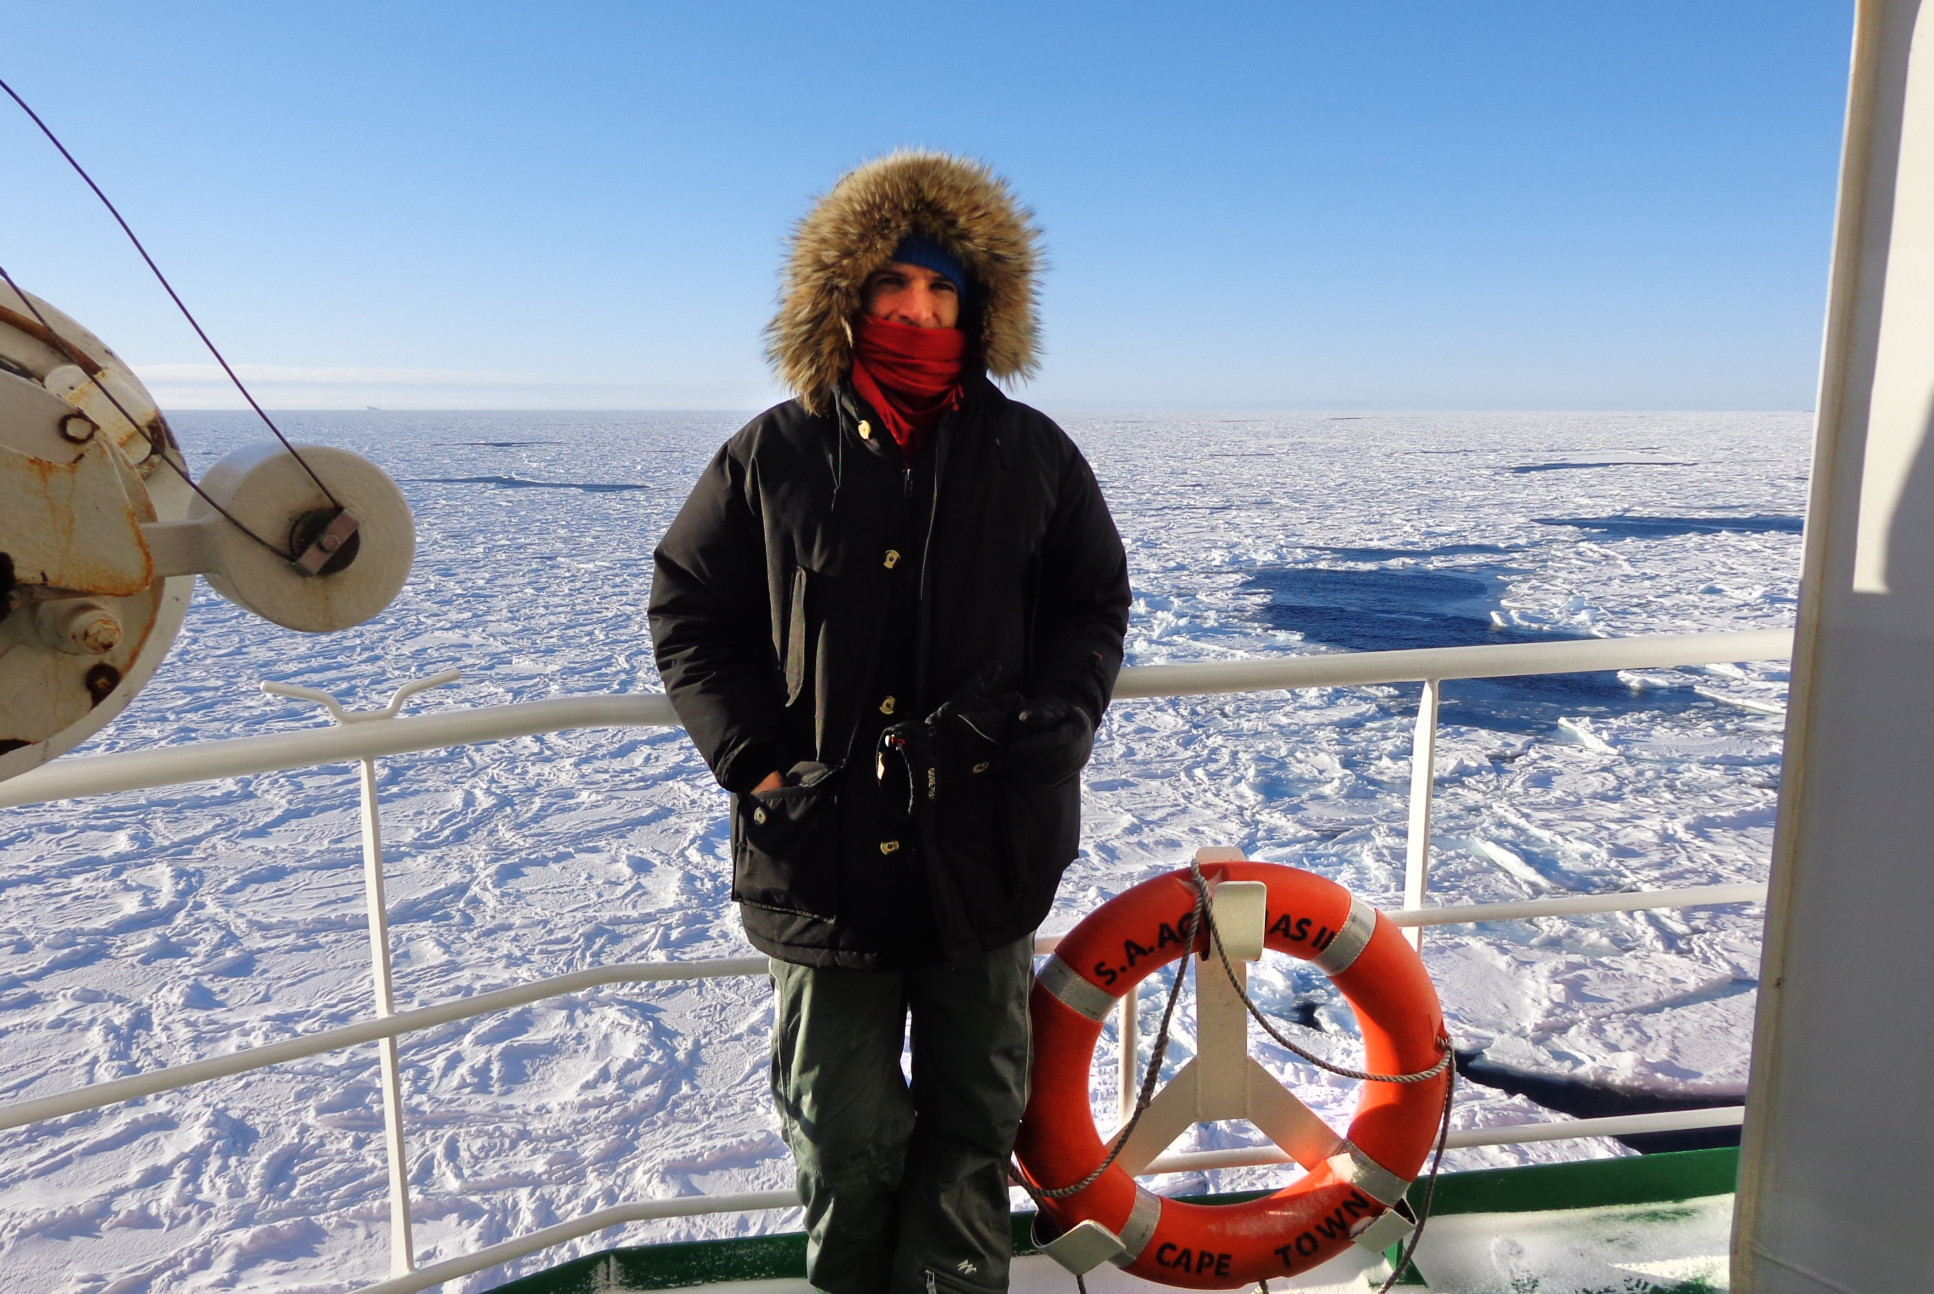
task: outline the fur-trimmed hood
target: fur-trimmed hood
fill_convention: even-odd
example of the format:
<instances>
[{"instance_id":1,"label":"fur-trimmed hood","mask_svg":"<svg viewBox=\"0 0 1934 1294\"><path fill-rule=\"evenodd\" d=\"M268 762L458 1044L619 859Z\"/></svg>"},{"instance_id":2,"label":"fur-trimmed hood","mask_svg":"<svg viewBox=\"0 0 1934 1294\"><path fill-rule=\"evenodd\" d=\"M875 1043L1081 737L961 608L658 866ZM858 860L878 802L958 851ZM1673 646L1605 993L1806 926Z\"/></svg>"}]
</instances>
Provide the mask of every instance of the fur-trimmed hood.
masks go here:
<instances>
[{"instance_id":1,"label":"fur-trimmed hood","mask_svg":"<svg viewBox=\"0 0 1934 1294\"><path fill-rule=\"evenodd\" d=\"M778 375L811 412L824 412L829 394L851 368L851 320L861 311L863 286L909 232L924 233L958 257L975 281L971 299L963 303L963 326L978 320L978 355L991 376L1006 380L1030 377L1037 367L1037 323L1034 295L1041 254L1038 231L1007 185L984 164L938 152L902 150L862 165L844 175L796 226L791 240L779 311L767 329L767 351Z\"/></svg>"}]
</instances>

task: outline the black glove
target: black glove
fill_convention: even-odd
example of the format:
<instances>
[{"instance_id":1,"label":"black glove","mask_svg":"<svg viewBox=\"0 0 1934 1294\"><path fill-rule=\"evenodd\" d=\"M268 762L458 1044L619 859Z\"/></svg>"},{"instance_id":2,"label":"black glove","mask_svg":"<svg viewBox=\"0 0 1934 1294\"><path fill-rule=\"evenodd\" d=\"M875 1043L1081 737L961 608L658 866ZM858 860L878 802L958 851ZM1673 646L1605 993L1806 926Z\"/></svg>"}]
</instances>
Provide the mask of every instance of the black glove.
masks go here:
<instances>
[{"instance_id":1,"label":"black glove","mask_svg":"<svg viewBox=\"0 0 1934 1294\"><path fill-rule=\"evenodd\" d=\"M1025 701L1016 714L1002 763L1003 773L1009 780L1024 780L1046 786L1058 786L1076 777L1088 761L1092 750L1094 725L1083 707L1059 697L1038 697Z\"/></svg>"}]
</instances>

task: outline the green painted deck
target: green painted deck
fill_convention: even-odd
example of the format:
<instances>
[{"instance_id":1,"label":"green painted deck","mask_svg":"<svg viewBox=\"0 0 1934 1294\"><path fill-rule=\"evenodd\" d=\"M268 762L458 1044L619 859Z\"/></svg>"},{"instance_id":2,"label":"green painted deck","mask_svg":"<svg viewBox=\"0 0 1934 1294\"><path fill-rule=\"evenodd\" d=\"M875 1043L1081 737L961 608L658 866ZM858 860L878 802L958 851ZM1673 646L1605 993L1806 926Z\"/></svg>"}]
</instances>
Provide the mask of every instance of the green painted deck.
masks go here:
<instances>
[{"instance_id":1,"label":"green painted deck","mask_svg":"<svg viewBox=\"0 0 1934 1294\"><path fill-rule=\"evenodd\" d=\"M1436 1282L1427 1286L1410 1272L1407 1288L1453 1290L1461 1294L1716 1294L1727 1287L1713 1250L1715 1229L1728 1226L1739 1151L1726 1148L1443 1175L1439 1180L1418 1264ZM790 1233L762 1237L620 1248L577 1259L499 1287L499 1294L599 1294L760 1283L758 1294L803 1293L805 1236ZM1028 1238L1033 1214L1015 1214L1016 1289L1074 1290L1073 1279L1035 1251ZM1362 1268L1373 1259L1365 1254L1353 1272L1345 1258L1296 1281L1271 1282L1272 1290L1367 1290L1375 1288ZM1091 1294L1122 1288L1160 1289L1107 1268L1089 1277Z\"/></svg>"}]
</instances>

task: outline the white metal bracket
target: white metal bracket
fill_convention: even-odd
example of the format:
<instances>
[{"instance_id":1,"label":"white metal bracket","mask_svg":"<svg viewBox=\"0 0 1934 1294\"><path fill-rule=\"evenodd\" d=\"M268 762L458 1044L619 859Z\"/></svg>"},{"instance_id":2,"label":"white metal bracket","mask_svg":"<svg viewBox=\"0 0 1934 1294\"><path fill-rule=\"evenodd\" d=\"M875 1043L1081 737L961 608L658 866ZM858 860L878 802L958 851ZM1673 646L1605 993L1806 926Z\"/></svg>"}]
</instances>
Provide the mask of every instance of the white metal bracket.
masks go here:
<instances>
[{"instance_id":1,"label":"white metal bracket","mask_svg":"<svg viewBox=\"0 0 1934 1294\"><path fill-rule=\"evenodd\" d=\"M1352 1237L1354 1243L1363 1248L1381 1254L1394 1244L1402 1242L1417 1225L1417 1219L1406 1200L1399 1200L1395 1205L1387 1209Z\"/></svg>"},{"instance_id":2,"label":"white metal bracket","mask_svg":"<svg viewBox=\"0 0 1934 1294\"><path fill-rule=\"evenodd\" d=\"M376 1015L379 1019L395 1014L375 760L371 756L360 759L361 818L366 897ZM379 1041L391 1199L392 1275L402 1275L415 1269L398 1046L394 1036ZM261 692L309 701L324 706L339 725L394 718L411 697L429 688L460 680L462 672L453 668L403 684L394 691L385 707L373 711L348 712L333 695L316 689L271 682L259 683Z\"/></svg>"},{"instance_id":3,"label":"white metal bracket","mask_svg":"<svg viewBox=\"0 0 1934 1294\"><path fill-rule=\"evenodd\" d=\"M1127 1252L1119 1237L1092 1219L1086 1219L1052 1239L1040 1243L1040 1248L1066 1270L1079 1276L1120 1257Z\"/></svg>"},{"instance_id":4,"label":"white metal bracket","mask_svg":"<svg viewBox=\"0 0 1934 1294\"><path fill-rule=\"evenodd\" d=\"M1197 1053L1151 1101L1116 1161L1131 1176L1143 1172L1174 1140L1196 1122L1247 1119L1305 1169L1312 1169L1340 1151L1343 1141L1326 1123L1247 1053L1248 1010L1213 949L1195 962ZM1263 956L1268 886L1258 881L1211 881L1210 906L1237 981L1246 992L1247 965ZM1195 856L1200 864L1241 860L1240 850L1204 849Z\"/></svg>"},{"instance_id":5,"label":"white metal bracket","mask_svg":"<svg viewBox=\"0 0 1934 1294\"><path fill-rule=\"evenodd\" d=\"M266 681L259 684L260 692L311 701L324 707L339 724L350 724L396 717L408 700L422 691L461 680L460 669L451 668L401 685L392 694L386 705L380 709L367 711L346 711L335 696L317 689Z\"/></svg>"}]
</instances>

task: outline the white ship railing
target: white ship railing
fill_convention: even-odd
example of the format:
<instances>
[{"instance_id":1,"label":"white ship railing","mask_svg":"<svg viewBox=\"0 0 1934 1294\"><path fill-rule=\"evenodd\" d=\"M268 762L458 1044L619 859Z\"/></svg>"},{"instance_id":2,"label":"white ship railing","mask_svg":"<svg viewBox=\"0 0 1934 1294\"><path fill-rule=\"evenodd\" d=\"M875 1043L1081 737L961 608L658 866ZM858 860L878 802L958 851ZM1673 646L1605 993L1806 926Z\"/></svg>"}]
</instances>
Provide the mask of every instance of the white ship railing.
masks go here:
<instances>
[{"instance_id":1,"label":"white ship railing","mask_svg":"<svg viewBox=\"0 0 1934 1294\"><path fill-rule=\"evenodd\" d=\"M381 1046L392 1210L392 1276L359 1294L408 1294L611 1227L636 1221L794 1207L800 1202L792 1190L678 1197L609 1208L430 1266L415 1265L396 1040L413 1032L607 984L685 981L767 974L764 957L624 964L576 972L401 1013L392 1011L377 792L373 761L383 756L592 726L677 726L670 704L660 695L583 696L402 717L400 707L416 690L454 679L453 671L400 688L384 711L349 714L325 694L281 686L271 690L324 703L339 723L333 727L57 762L0 783L0 808L355 760L362 764L363 837L377 1015L374 1019L57 1094L0 1105L0 1130L108 1106L373 1041ZM1123 671L1114 694L1120 699L1421 682L1422 696L1414 730L1404 908L1384 914L1418 941L1425 926L1762 901L1764 885L1736 884L1446 907L1427 907L1438 698L1444 680L1672 667L1789 658L1791 632L1761 631L1325 655L1274 660L1142 667ZM1520 1124L1452 1132L1452 1148L1738 1126L1741 1106ZM1289 1162L1275 1146L1167 1154L1148 1165L1147 1175ZM1134 994L1122 999L1118 1047L1120 1099L1125 1112L1139 1080ZM1058 937L1042 936L1036 951L1051 951Z\"/></svg>"}]
</instances>

